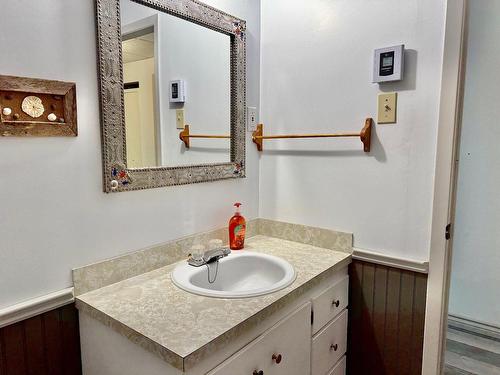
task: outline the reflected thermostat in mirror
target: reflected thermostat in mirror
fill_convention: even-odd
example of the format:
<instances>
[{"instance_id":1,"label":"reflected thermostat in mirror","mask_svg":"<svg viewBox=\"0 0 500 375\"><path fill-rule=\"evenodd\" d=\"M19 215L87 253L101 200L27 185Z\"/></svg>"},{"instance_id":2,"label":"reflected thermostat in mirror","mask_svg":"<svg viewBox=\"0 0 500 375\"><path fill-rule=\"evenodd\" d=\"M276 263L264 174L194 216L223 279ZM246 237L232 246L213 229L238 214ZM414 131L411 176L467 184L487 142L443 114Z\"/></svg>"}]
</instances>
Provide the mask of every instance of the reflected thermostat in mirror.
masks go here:
<instances>
[{"instance_id":1,"label":"reflected thermostat in mirror","mask_svg":"<svg viewBox=\"0 0 500 375\"><path fill-rule=\"evenodd\" d=\"M170 81L170 102L183 103L185 102L185 84L184 80L172 80L174 81Z\"/></svg>"}]
</instances>

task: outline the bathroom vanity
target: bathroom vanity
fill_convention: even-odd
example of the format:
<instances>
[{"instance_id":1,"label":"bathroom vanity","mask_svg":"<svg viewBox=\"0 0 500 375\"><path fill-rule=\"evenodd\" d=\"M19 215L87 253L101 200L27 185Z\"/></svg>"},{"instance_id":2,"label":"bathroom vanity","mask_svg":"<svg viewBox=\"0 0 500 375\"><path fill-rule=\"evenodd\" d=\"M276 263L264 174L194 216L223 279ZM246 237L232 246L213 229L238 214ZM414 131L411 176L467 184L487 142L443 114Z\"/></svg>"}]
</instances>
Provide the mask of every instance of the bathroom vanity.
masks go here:
<instances>
[{"instance_id":1,"label":"bathroom vanity","mask_svg":"<svg viewBox=\"0 0 500 375\"><path fill-rule=\"evenodd\" d=\"M79 287L78 282L88 282L87 276L95 279L89 284L97 285L104 282L98 280L123 271L127 265L133 269L141 266L133 263L143 258L144 254L127 254L128 260L115 259L75 270L75 290L86 291L76 297L76 304L80 312L80 323L83 369L85 375L134 375L139 374L188 375L325 375L345 373L347 334L348 278L347 267L351 260L350 249L352 238L349 234L331 232L325 241L336 240L328 248L312 245L311 233L304 235L305 243L283 239L285 231L279 230L281 238L260 234L258 229L254 236L248 239L244 252L261 253L281 258L291 264L296 273L295 281L283 289L269 294L246 298L215 298L190 293L176 286L172 281L172 271L180 264L186 263L186 259L95 289L87 285ZM317 236L329 231L314 229ZM306 231L308 227L294 226ZM254 225L263 228L267 225Z\"/></svg>"},{"instance_id":2,"label":"bathroom vanity","mask_svg":"<svg viewBox=\"0 0 500 375\"><path fill-rule=\"evenodd\" d=\"M310 375L343 374L345 366L348 290L347 267L351 260L352 234L258 219L248 224L245 251L231 254L218 262L212 275L202 267L196 271L185 264L193 245L206 245L212 238L228 243L228 228L196 235L74 270L73 274L76 304L79 310L83 371L85 375L187 374L192 375ZM246 111L246 21L195 0L156 1L146 0L96 0L97 45L103 150L103 187L106 192L121 192L245 177ZM148 40L145 56L133 46ZM191 124L184 124L184 109ZM156 99L150 97L153 82Z\"/></svg>"}]
</instances>

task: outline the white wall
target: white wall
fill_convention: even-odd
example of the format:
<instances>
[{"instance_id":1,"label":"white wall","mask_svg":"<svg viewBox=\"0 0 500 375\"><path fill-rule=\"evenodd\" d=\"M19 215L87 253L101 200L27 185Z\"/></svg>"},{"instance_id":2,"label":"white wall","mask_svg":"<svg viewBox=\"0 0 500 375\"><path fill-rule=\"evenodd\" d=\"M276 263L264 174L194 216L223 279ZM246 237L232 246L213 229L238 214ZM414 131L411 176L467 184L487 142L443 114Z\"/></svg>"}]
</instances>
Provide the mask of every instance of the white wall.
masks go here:
<instances>
[{"instance_id":1,"label":"white wall","mask_svg":"<svg viewBox=\"0 0 500 375\"><path fill-rule=\"evenodd\" d=\"M443 43L445 0L427 0L351 1L347 0L274 0L262 2L261 87L261 120L265 125L265 133L360 131L365 117L376 117L377 94L381 91L399 91L398 124L376 126L371 154L363 154L359 139L266 141L261 160L260 215L264 217L354 232L355 246L401 257L424 260L428 259L433 181ZM404 43L408 49L405 80L401 83L385 84L382 88L372 82L373 49Z\"/></svg>"},{"instance_id":2,"label":"white wall","mask_svg":"<svg viewBox=\"0 0 500 375\"><path fill-rule=\"evenodd\" d=\"M165 16L160 25L161 39L160 51L163 50L168 58L163 58L161 65L161 79L163 87L168 87L170 80L185 79L187 97L183 106L178 103L169 103L168 96L163 94L161 106L165 108L162 127L164 131L162 140L164 145L164 165L186 165L198 163L221 162L230 162L230 141L226 139L191 139L191 146L188 150L179 139L180 130L176 129L176 108L184 108L185 122L190 125L190 132L194 134L213 134L230 135L230 37L212 30L208 31L202 27L171 16ZM177 51L169 54L168 51Z\"/></svg>"},{"instance_id":3,"label":"white wall","mask_svg":"<svg viewBox=\"0 0 500 375\"><path fill-rule=\"evenodd\" d=\"M244 201L244 214L249 218L257 217L258 208L258 158L255 150L247 145L247 179L200 184L115 194L103 194L102 189L99 111L97 81L94 0L20 0L15 1L3 1L0 16L0 44L4 52L0 61L0 73L5 74L72 81L77 83L78 118L79 134L77 138L0 138L0 308L40 295L70 286L72 268L192 233L226 225L233 211L232 202ZM206 2L248 21L248 70L247 99L249 105L259 106L259 26L260 2L255 0L211 0Z\"/></svg>"},{"instance_id":4,"label":"white wall","mask_svg":"<svg viewBox=\"0 0 500 375\"><path fill-rule=\"evenodd\" d=\"M432 186L444 21L444 0L369 1L329 0L270 0L262 2L255 0L208 0L210 4L248 21L247 105L259 106L262 99L261 117L267 133L359 130L366 116L376 117L376 97L380 87L371 83L373 49L404 42L409 50L405 82L385 85L382 90L399 92L398 125L377 126L371 154L365 155L358 140L298 140L266 142L260 165L260 216L355 232L355 246L398 256L420 259L428 259ZM0 73L77 82L79 134L77 138L0 139L0 203L0 307L70 286L70 269L191 233L223 226L232 213L232 203L237 199L246 203L244 212L248 219L259 215L259 159L251 140L247 142L247 179L106 195L102 193L99 114L96 72L94 0L4 1L0 19L0 44L5 52L0 60ZM259 51L261 15L263 42ZM311 83L316 89L310 94Z\"/></svg>"},{"instance_id":5,"label":"white wall","mask_svg":"<svg viewBox=\"0 0 500 375\"><path fill-rule=\"evenodd\" d=\"M497 45L500 38L500 3L496 0L469 1L468 53L466 63L466 72L459 170L457 193L457 201L453 248L449 313L500 327L500 304L498 288L500 284L500 238L498 229L500 224L500 150L498 143L500 132L498 121L500 117L500 77L499 73L500 59L500 50Z\"/></svg>"}]
</instances>

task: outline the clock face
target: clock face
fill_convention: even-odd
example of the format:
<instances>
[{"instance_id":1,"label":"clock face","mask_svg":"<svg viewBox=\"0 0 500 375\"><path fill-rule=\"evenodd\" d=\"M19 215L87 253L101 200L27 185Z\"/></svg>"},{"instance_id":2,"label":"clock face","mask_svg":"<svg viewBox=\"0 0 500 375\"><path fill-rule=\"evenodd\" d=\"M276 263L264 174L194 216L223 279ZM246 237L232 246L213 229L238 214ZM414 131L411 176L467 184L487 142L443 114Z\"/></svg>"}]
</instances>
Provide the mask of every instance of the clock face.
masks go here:
<instances>
[{"instance_id":1,"label":"clock face","mask_svg":"<svg viewBox=\"0 0 500 375\"><path fill-rule=\"evenodd\" d=\"M44 107L42 101L39 97L35 96L28 96L23 99L21 107L23 111L25 113L33 118L37 118L41 116L44 112Z\"/></svg>"}]
</instances>

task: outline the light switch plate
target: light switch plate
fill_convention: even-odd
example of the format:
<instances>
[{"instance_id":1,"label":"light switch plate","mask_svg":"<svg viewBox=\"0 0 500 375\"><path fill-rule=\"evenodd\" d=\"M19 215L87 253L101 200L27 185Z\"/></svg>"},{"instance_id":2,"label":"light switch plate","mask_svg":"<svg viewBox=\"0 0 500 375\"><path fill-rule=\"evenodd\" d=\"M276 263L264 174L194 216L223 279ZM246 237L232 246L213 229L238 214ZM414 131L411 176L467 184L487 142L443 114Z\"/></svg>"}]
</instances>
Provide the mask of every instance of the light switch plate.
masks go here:
<instances>
[{"instance_id":1,"label":"light switch plate","mask_svg":"<svg viewBox=\"0 0 500 375\"><path fill-rule=\"evenodd\" d=\"M256 130L257 124L257 111L256 107L247 107L247 131L251 131L252 132Z\"/></svg>"},{"instance_id":2,"label":"light switch plate","mask_svg":"<svg viewBox=\"0 0 500 375\"><path fill-rule=\"evenodd\" d=\"M176 128L179 129L184 129L185 122L184 119L184 109L176 109Z\"/></svg>"},{"instance_id":3,"label":"light switch plate","mask_svg":"<svg viewBox=\"0 0 500 375\"><path fill-rule=\"evenodd\" d=\"M397 103L397 93L396 92L392 93L384 93L378 95L378 113L377 124L391 124L396 123Z\"/></svg>"}]
</instances>

